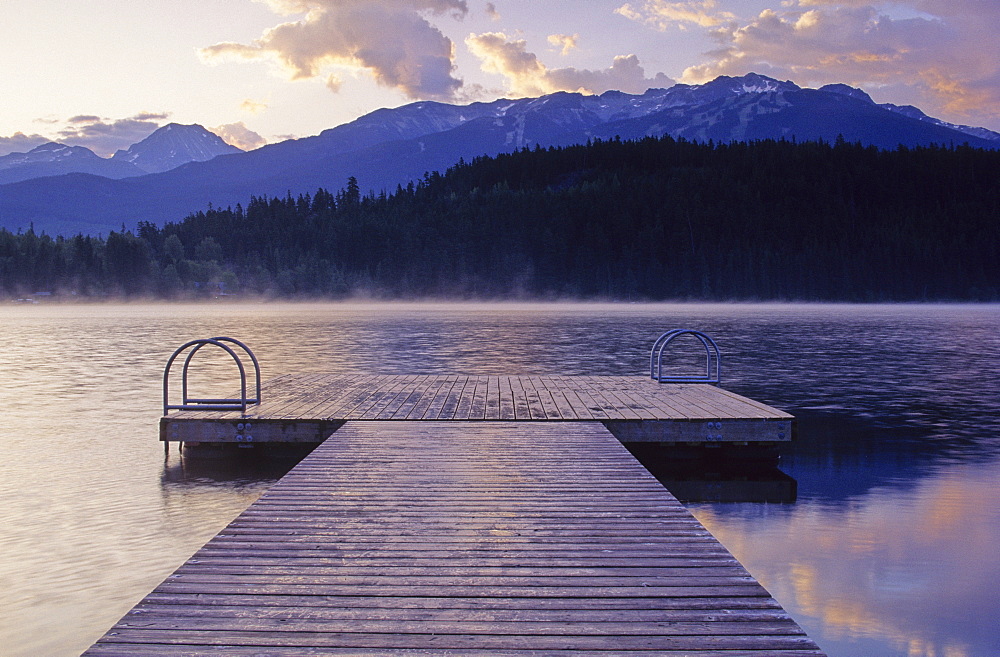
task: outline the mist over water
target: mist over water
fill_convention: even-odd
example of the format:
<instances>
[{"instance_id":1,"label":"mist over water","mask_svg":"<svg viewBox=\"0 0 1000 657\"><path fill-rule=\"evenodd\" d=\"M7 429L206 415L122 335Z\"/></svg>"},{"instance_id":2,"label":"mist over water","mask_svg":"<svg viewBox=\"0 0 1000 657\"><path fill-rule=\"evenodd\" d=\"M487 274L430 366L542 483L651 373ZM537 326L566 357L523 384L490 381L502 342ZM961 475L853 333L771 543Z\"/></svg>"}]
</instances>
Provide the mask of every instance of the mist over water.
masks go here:
<instances>
[{"instance_id":1,"label":"mist over water","mask_svg":"<svg viewBox=\"0 0 1000 657\"><path fill-rule=\"evenodd\" d=\"M5 602L0 621L0 644L5 655L75 655L83 650L294 463L200 463L164 452L157 435L163 364L174 349L190 339L228 334L249 344L260 360L265 379L287 373L648 374L648 348L662 331L676 327L696 328L713 335L723 351L723 387L792 412L799 418L799 441L782 455L781 472L795 480L795 502L691 502L689 506L831 656L889 655L969 657L1000 654L997 544L1000 528L1000 306L433 304L285 304L10 306L0 307L0 585ZM193 384L210 393L232 391L228 368L208 364Z\"/></svg>"}]
</instances>

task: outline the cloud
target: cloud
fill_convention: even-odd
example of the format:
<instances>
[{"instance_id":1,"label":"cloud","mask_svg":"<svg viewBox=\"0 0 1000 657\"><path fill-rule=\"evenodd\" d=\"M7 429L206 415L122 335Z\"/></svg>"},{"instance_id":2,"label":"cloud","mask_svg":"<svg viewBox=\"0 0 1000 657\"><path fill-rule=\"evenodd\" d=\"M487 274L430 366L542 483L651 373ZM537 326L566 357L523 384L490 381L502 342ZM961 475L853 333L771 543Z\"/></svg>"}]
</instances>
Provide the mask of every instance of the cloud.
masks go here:
<instances>
[{"instance_id":1,"label":"cloud","mask_svg":"<svg viewBox=\"0 0 1000 657\"><path fill-rule=\"evenodd\" d=\"M268 141L259 134L251 130L242 122L238 122L211 128L210 130L229 144L246 151L255 149L265 145Z\"/></svg>"},{"instance_id":2,"label":"cloud","mask_svg":"<svg viewBox=\"0 0 1000 657\"><path fill-rule=\"evenodd\" d=\"M690 24L701 27L714 27L737 18L734 14L720 9L718 0L691 0L679 2L669 2L665 0L646 0L638 9L627 3L614 11L628 18L653 26L663 31L671 27L686 29Z\"/></svg>"},{"instance_id":3,"label":"cloud","mask_svg":"<svg viewBox=\"0 0 1000 657\"><path fill-rule=\"evenodd\" d=\"M160 122L168 118L169 113L142 112L131 117L113 120L93 115L77 115L66 120L67 126L57 131L59 141L66 144L85 146L101 156L109 156L119 149L125 149L148 136L160 126Z\"/></svg>"},{"instance_id":4,"label":"cloud","mask_svg":"<svg viewBox=\"0 0 1000 657\"><path fill-rule=\"evenodd\" d=\"M144 121L160 121L165 120L170 117L170 112L141 112L130 118L135 120Z\"/></svg>"},{"instance_id":5,"label":"cloud","mask_svg":"<svg viewBox=\"0 0 1000 657\"><path fill-rule=\"evenodd\" d=\"M496 8L494 3L487 1L485 9L486 14L494 21L498 21L502 18L500 14Z\"/></svg>"},{"instance_id":6,"label":"cloud","mask_svg":"<svg viewBox=\"0 0 1000 657\"><path fill-rule=\"evenodd\" d=\"M265 103L246 98L240 105L240 109L251 114L257 114L267 109L268 105Z\"/></svg>"},{"instance_id":7,"label":"cloud","mask_svg":"<svg viewBox=\"0 0 1000 657\"><path fill-rule=\"evenodd\" d=\"M468 12L466 0L265 0L270 7L281 14L306 14L298 20L282 23L265 31L260 38L249 44L226 42L204 48L199 52L205 61L274 59L289 72L292 79L324 78L328 87L335 91L340 88L339 76L331 77L326 68L337 67L368 71L380 85L396 89L411 98L451 99L463 83L454 76L454 44L426 19L426 14L464 17Z\"/></svg>"},{"instance_id":8,"label":"cloud","mask_svg":"<svg viewBox=\"0 0 1000 657\"><path fill-rule=\"evenodd\" d=\"M561 91L569 91L599 94L612 89L633 93L640 93L651 87L672 85L672 81L660 72L648 79L636 55L617 56L609 68L599 71L571 68L549 69L532 53L528 51L525 40L511 40L502 32L469 35L465 42L470 51L481 60L481 66L484 71L504 76L509 84L509 93L516 96L536 96Z\"/></svg>"},{"instance_id":9,"label":"cloud","mask_svg":"<svg viewBox=\"0 0 1000 657\"><path fill-rule=\"evenodd\" d=\"M78 124L82 123L84 124L97 122L101 121L101 117L94 115L78 115L68 118L66 123L74 124Z\"/></svg>"},{"instance_id":10,"label":"cloud","mask_svg":"<svg viewBox=\"0 0 1000 657\"><path fill-rule=\"evenodd\" d=\"M918 19L895 21L879 13L871 5L804 10L765 10L746 24L736 24L715 30L713 36L722 46L711 54L713 61L704 65L691 67L685 71L684 79L702 81L739 70L743 72L764 68L814 82L846 81L863 76L868 82L885 83L901 76L911 77L925 65L923 42L949 40L946 27L936 22Z\"/></svg>"},{"instance_id":11,"label":"cloud","mask_svg":"<svg viewBox=\"0 0 1000 657\"><path fill-rule=\"evenodd\" d=\"M0 136L0 156L18 152L22 153L27 152L40 145L50 142L48 138L38 134L27 135L22 132L17 132L8 137Z\"/></svg>"},{"instance_id":12,"label":"cloud","mask_svg":"<svg viewBox=\"0 0 1000 657\"><path fill-rule=\"evenodd\" d=\"M623 4L618 13L660 30L672 26L701 27L719 46L705 55L706 62L686 68L681 80L690 83L704 82L720 75L741 75L751 71L793 80L804 87L841 82L865 88L881 102L918 105L929 114L952 121L1000 126L1000 42L994 37L995 26L1000 24L1000 2L990 0L773 0L771 7L753 16L737 16L721 10L723 3L712 0L676 2L649 0L637 5Z\"/></svg>"},{"instance_id":13,"label":"cloud","mask_svg":"<svg viewBox=\"0 0 1000 657\"><path fill-rule=\"evenodd\" d=\"M568 55L570 52L578 47L579 34L570 35L560 34L555 34L548 36L548 42L553 45L560 48L563 56Z\"/></svg>"},{"instance_id":14,"label":"cloud","mask_svg":"<svg viewBox=\"0 0 1000 657\"><path fill-rule=\"evenodd\" d=\"M339 92L343 84L343 79L339 76L335 74L331 73L327 77L325 81L325 86L331 91L335 93Z\"/></svg>"}]
</instances>

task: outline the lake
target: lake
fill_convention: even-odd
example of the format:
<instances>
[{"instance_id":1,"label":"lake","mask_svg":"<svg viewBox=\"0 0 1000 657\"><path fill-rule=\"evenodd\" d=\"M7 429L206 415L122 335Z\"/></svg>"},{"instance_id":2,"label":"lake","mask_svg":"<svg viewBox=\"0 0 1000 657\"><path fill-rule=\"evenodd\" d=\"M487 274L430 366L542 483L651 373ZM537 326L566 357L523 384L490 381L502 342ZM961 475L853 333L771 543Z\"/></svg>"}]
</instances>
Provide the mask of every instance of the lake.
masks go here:
<instances>
[{"instance_id":1,"label":"lake","mask_svg":"<svg viewBox=\"0 0 1000 657\"><path fill-rule=\"evenodd\" d=\"M782 454L779 473L659 473L710 531L726 545L830 656L974 657L1000 655L1000 558L1000 306L685 304L184 304L26 305L9 303L0 308L0 588L4 598L0 643L8 657L77 655L286 471L293 463L218 463L165 455L157 434L163 364L174 349L192 338L228 335L246 341L259 357L265 379L291 372L648 375L648 348L660 333L673 327L698 328L714 337L723 352L723 387L797 415L799 440Z\"/></svg>"}]
</instances>

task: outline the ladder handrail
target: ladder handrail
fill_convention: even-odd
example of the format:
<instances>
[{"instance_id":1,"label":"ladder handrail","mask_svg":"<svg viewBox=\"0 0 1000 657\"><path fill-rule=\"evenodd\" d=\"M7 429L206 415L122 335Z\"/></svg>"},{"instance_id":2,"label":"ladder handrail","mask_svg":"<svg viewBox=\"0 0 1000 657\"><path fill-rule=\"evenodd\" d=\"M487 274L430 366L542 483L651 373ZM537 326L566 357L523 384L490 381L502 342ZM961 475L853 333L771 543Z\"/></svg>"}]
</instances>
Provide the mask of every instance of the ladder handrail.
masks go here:
<instances>
[{"instance_id":1,"label":"ladder handrail","mask_svg":"<svg viewBox=\"0 0 1000 657\"><path fill-rule=\"evenodd\" d=\"M661 383L704 383L719 385L721 381L721 353L715 341L709 336L699 331L691 329L672 329L659 336L652 347L650 355L650 377ZM675 339L683 335L692 335L700 341L705 349L706 357L705 372L704 376L664 376L662 372L663 351Z\"/></svg>"},{"instance_id":2,"label":"ladder handrail","mask_svg":"<svg viewBox=\"0 0 1000 657\"><path fill-rule=\"evenodd\" d=\"M190 352L185 360L182 378L183 389L182 394L186 402L213 403L222 403L230 400L210 400L206 399L198 400L189 398L187 388L187 374L190 362L197 351L206 344L222 342L228 342L237 345L249 356L254 365L255 371L256 399L247 399L247 403L254 404L259 403L260 396L260 370L258 361L247 345L240 341L229 337L219 336L205 340L201 340ZM243 370L242 361L233 354L231 350L227 349L233 356L241 370ZM246 396L244 389L242 397Z\"/></svg>"},{"instance_id":3,"label":"ladder handrail","mask_svg":"<svg viewBox=\"0 0 1000 657\"><path fill-rule=\"evenodd\" d=\"M163 381L163 414L165 415L171 410L240 410L245 413L248 404L259 404L261 396L261 378L259 362L247 345L240 341L229 337L220 336L212 338L200 339L189 341L174 351L168 360L164 370ZM220 348L227 352L236 364L240 374L240 398L209 399L205 398L190 398L188 392L188 372L194 354L206 345L212 345ZM172 366L177 357L188 350L182 371L182 404L169 404L169 378ZM238 353L227 342L243 350L253 363L255 379L255 397L251 398L247 396L247 382L246 369Z\"/></svg>"}]
</instances>

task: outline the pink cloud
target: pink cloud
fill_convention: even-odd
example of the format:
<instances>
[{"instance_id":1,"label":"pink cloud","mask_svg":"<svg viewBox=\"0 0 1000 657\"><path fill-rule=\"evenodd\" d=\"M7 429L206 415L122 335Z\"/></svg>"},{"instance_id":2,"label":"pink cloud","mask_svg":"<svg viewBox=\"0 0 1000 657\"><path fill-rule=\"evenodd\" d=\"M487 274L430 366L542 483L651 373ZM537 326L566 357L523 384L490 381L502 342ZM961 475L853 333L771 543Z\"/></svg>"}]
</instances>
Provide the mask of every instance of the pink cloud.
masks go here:
<instances>
[{"instance_id":1,"label":"pink cloud","mask_svg":"<svg viewBox=\"0 0 1000 657\"><path fill-rule=\"evenodd\" d=\"M579 69L570 67L551 69L544 65L534 53L528 51L525 40L511 40L505 33L495 32L469 36L465 41L469 50L481 60L484 71L498 74L506 78L511 95L531 97L561 91L578 91L597 94L613 89L633 93L640 93L651 87L669 86L674 83L661 72L648 78L636 55L627 55L615 57L610 67L602 70Z\"/></svg>"},{"instance_id":2,"label":"pink cloud","mask_svg":"<svg viewBox=\"0 0 1000 657\"><path fill-rule=\"evenodd\" d=\"M773 6L754 16L732 16L713 25L700 23L719 47L705 54L706 62L686 68L681 80L692 83L704 82L720 75L740 75L753 71L791 80L806 87L841 81L867 90L879 101L918 105L930 114L956 122L1000 125L1000 42L994 37L995 27L1000 24L1000 3L990 0L899 0L893 3L865 0L775 0ZM650 0L638 6L625 5L618 12L662 30L682 20L683 11L716 10L712 17L721 17L724 3L699 1L677 2Z\"/></svg>"},{"instance_id":3,"label":"pink cloud","mask_svg":"<svg viewBox=\"0 0 1000 657\"><path fill-rule=\"evenodd\" d=\"M463 17L469 12L465 0L268 0L273 9L283 13L305 12L305 16L299 20L282 23L268 30L258 39L249 44L226 42L203 48L200 53L208 62L229 58L254 60L265 58L275 59L296 79L323 78L331 90L339 90L338 77L325 70L333 66L365 70L381 85L399 90L410 98L451 99L463 82L454 76L454 44L425 18L425 12Z\"/></svg>"}]
</instances>

